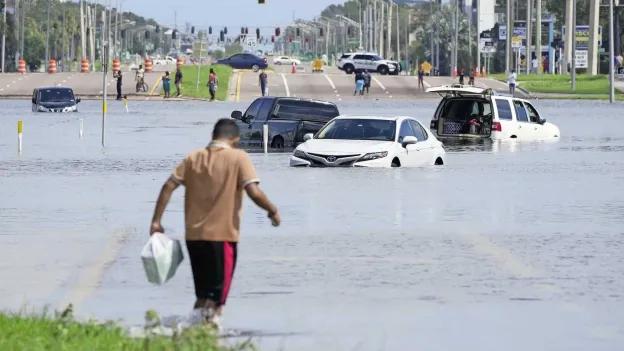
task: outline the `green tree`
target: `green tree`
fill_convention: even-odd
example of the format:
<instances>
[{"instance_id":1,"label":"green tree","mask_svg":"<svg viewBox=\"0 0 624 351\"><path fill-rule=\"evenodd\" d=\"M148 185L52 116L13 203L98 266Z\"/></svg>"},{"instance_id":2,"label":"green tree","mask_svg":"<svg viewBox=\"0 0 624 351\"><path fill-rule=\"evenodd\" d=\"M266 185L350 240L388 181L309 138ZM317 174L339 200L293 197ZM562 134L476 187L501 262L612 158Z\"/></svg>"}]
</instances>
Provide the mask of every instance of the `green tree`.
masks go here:
<instances>
[{"instance_id":1,"label":"green tree","mask_svg":"<svg viewBox=\"0 0 624 351\"><path fill-rule=\"evenodd\" d=\"M29 67L32 71L39 69L45 57L45 32L38 31L36 28L36 22L32 20L29 20L25 29L25 44L23 57Z\"/></svg>"},{"instance_id":2,"label":"green tree","mask_svg":"<svg viewBox=\"0 0 624 351\"><path fill-rule=\"evenodd\" d=\"M243 52L243 48L240 44L235 42L236 43L233 43L225 45L225 50L224 55L227 57L231 56L235 54Z\"/></svg>"}]
</instances>

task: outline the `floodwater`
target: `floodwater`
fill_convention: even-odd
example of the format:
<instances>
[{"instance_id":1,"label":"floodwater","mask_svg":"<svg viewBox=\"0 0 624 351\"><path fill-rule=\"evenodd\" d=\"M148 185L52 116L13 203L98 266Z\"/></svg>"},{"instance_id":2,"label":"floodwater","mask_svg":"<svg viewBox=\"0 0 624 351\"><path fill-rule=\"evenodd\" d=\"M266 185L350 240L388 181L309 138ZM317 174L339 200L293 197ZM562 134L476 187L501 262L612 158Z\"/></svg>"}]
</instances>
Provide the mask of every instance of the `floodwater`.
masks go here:
<instances>
[{"instance_id":1,"label":"floodwater","mask_svg":"<svg viewBox=\"0 0 624 351\"><path fill-rule=\"evenodd\" d=\"M507 350L622 350L624 339L624 139L623 104L583 101L534 101L541 113L561 128L562 140L552 143L493 143L448 146L447 166L415 169L289 169L287 154L252 155L264 189L281 211L283 225L274 229L263 213L246 199L237 272L224 321L225 327L253 333L262 350ZM81 316L119 320L132 326L142 323L145 311L154 307L162 316L186 315L193 303L192 278L187 258L174 278L164 286L152 286L146 280L139 256L146 239L155 200L162 184L185 153L207 144L215 120L246 104L167 103L131 100L128 114L120 102L109 105L106 149L101 148L99 103L83 101L77 114L31 114L28 101L0 101L0 293L0 309L62 307L71 301ZM427 124L438 100L348 103L339 105L342 113L409 114ZM182 191L176 192L163 219L167 234L175 238L183 238ZM17 156L16 120L24 120L24 152ZM84 118L84 138L79 139L79 118Z\"/></svg>"}]
</instances>

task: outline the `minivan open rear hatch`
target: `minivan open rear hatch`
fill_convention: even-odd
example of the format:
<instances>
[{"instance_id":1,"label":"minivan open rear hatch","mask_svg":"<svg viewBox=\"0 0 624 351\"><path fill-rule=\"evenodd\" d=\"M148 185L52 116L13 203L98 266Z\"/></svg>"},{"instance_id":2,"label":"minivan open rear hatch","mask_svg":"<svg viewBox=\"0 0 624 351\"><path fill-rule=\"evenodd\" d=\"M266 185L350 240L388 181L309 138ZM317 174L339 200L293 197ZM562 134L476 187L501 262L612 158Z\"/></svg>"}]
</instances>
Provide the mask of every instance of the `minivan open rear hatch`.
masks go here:
<instances>
[{"instance_id":1,"label":"minivan open rear hatch","mask_svg":"<svg viewBox=\"0 0 624 351\"><path fill-rule=\"evenodd\" d=\"M431 130L436 132L437 136L443 138L460 138L475 139L488 138L491 136L492 124L492 104L489 98L490 93L489 89L461 86L458 87L452 86L429 88L427 91L438 92L440 95L445 94L431 122Z\"/></svg>"}]
</instances>

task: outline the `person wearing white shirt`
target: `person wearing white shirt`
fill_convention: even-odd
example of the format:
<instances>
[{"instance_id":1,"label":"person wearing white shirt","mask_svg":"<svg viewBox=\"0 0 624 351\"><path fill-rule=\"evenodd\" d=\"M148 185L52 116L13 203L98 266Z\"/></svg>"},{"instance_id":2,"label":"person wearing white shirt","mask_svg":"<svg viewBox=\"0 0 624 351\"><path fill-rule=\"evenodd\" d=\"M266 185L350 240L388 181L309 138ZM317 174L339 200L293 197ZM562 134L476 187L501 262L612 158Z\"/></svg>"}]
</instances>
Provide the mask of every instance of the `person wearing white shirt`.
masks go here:
<instances>
[{"instance_id":1,"label":"person wearing white shirt","mask_svg":"<svg viewBox=\"0 0 624 351\"><path fill-rule=\"evenodd\" d=\"M534 58L532 61L532 69L533 73L538 73L539 63L537 59L538 58Z\"/></svg>"},{"instance_id":2,"label":"person wearing white shirt","mask_svg":"<svg viewBox=\"0 0 624 351\"><path fill-rule=\"evenodd\" d=\"M137 71L136 70L136 75L135 79L136 83L136 92L139 92L141 87L142 87L144 80L144 72L145 72L142 65L139 65L139 67Z\"/></svg>"},{"instance_id":3,"label":"person wearing white shirt","mask_svg":"<svg viewBox=\"0 0 624 351\"><path fill-rule=\"evenodd\" d=\"M517 74L516 74L515 70L512 70L508 77L508 81L510 93L513 97L515 92Z\"/></svg>"}]
</instances>

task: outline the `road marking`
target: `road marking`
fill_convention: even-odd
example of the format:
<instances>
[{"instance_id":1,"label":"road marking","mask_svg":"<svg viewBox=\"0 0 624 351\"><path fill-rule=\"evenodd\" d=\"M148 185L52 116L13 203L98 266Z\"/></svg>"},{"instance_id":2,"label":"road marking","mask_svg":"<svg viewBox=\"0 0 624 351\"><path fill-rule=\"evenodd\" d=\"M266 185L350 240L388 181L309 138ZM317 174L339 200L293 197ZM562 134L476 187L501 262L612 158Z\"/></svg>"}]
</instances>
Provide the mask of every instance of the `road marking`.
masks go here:
<instances>
[{"instance_id":1,"label":"road marking","mask_svg":"<svg viewBox=\"0 0 624 351\"><path fill-rule=\"evenodd\" d=\"M157 80L151 88L148 94L148 96L152 96L156 88L160 83L162 79L162 76L159 76Z\"/></svg>"},{"instance_id":2,"label":"road marking","mask_svg":"<svg viewBox=\"0 0 624 351\"><path fill-rule=\"evenodd\" d=\"M431 87L432 86L423 79L423 85L427 88ZM418 80L418 77L416 76L413 77L417 80Z\"/></svg>"},{"instance_id":3,"label":"road marking","mask_svg":"<svg viewBox=\"0 0 624 351\"><path fill-rule=\"evenodd\" d=\"M372 76L372 78L385 92L386 88L384 86L376 77Z\"/></svg>"},{"instance_id":4,"label":"road marking","mask_svg":"<svg viewBox=\"0 0 624 351\"><path fill-rule=\"evenodd\" d=\"M240 72L238 72L237 80L236 91L236 101L239 101L240 99L240 93L241 81L242 73Z\"/></svg>"},{"instance_id":5,"label":"road marking","mask_svg":"<svg viewBox=\"0 0 624 351\"><path fill-rule=\"evenodd\" d=\"M336 88L334 84L327 74L324 74L324 76L330 84L330 85L334 91L335 92L337 92Z\"/></svg>"},{"instance_id":6,"label":"road marking","mask_svg":"<svg viewBox=\"0 0 624 351\"><path fill-rule=\"evenodd\" d=\"M287 97L290 97L290 93L287 81L285 76L286 75L282 73L281 76L282 76L285 88Z\"/></svg>"},{"instance_id":7,"label":"road marking","mask_svg":"<svg viewBox=\"0 0 624 351\"><path fill-rule=\"evenodd\" d=\"M104 91L99 91L99 94L102 94L103 92Z\"/></svg>"}]
</instances>

